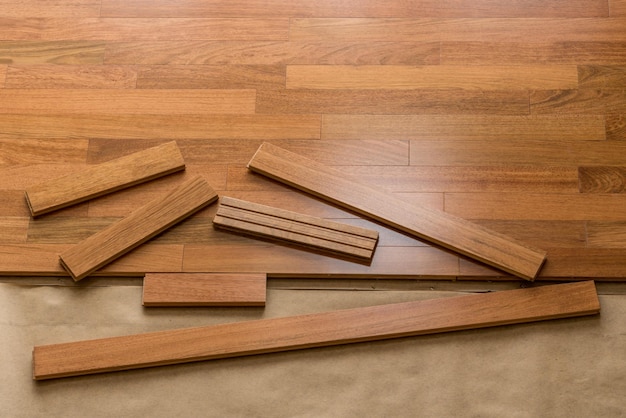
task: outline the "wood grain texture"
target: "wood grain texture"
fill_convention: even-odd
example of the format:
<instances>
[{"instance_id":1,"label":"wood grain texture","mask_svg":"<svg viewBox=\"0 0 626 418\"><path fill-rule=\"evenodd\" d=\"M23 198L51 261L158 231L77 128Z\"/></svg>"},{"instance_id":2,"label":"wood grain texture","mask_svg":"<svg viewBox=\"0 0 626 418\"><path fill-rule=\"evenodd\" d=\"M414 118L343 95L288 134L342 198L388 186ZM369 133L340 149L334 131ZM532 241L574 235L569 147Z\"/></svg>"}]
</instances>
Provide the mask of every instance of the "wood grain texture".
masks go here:
<instances>
[{"instance_id":1,"label":"wood grain texture","mask_svg":"<svg viewBox=\"0 0 626 418\"><path fill-rule=\"evenodd\" d=\"M578 84L578 75L576 66L571 65L563 66L546 65L528 66L449 66L445 65L425 66L369 66L287 65L287 84L288 89L422 89L435 88L479 90L558 89L576 88Z\"/></svg>"},{"instance_id":2,"label":"wood grain texture","mask_svg":"<svg viewBox=\"0 0 626 418\"><path fill-rule=\"evenodd\" d=\"M93 340L38 346L33 348L33 378L38 380L214 359L394 338L570 317L597 314L601 309L593 281L588 281L474 295L366 307L296 316L165 331Z\"/></svg>"},{"instance_id":3,"label":"wood grain texture","mask_svg":"<svg viewBox=\"0 0 626 418\"><path fill-rule=\"evenodd\" d=\"M103 63L105 51L105 43L96 41L42 41L38 40L30 41L10 41L0 40L0 63L19 65L48 64L87 65L95 65Z\"/></svg>"},{"instance_id":4,"label":"wood grain texture","mask_svg":"<svg viewBox=\"0 0 626 418\"><path fill-rule=\"evenodd\" d=\"M73 173L28 187L25 192L27 201L33 217L40 215L93 198L179 171L185 169L185 162L175 142L170 142L165 144L123 157L87 168L79 173Z\"/></svg>"},{"instance_id":5,"label":"wood grain texture","mask_svg":"<svg viewBox=\"0 0 626 418\"><path fill-rule=\"evenodd\" d=\"M208 65L275 65L298 64L336 64L351 65L402 64L406 65L439 64L439 42L404 42L400 44L392 42L353 42L340 40L336 42L250 41L145 41L108 43L106 47L105 64L116 64L189 65L197 64Z\"/></svg>"},{"instance_id":6,"label":"wood grain texture","mask_svg":"<svg viewBox=\"0 0 626 418\"><path fill-rule=\"evenodd\" d=\"M223 274L147 273L143 281L142 304L149 307L180 306L264 306L266 301L266 274Z\"/></svg>"},{"instance_id":7,"label":"wood grain texture","mask_svg":"<svg viewBox=\"0 0 626 418\"><path fill-rule=\"evenodd\" d=\"M153 90L69 89L2 89L0 93L0 113L62 114L100 114L117 115L148 114L152 115L207 114L252 114L255 110L255 91L248 89L241 90L235 89L224 90L206 89L184 89L180 90L166 89Z\"/></svg>"},{"instance_id":8,"label":"wood grain texture","mask_svg":"<svg viewBox=\"0 0 626 418\"><path fill-rule=\"evenodd\" d=\"M589 221L587 224L587 243L590 248L615 248L626 249L626 221Z\"/></svg>"},{"instance_id":9,"label":"wood grain texture","mask_svg":"<svg viewBox=\"0 0 626 418\"><path fill-rule=\"evenodd\" d=\"M607 133L607 139L612 140L626 140L626 114L610 114L606 116L607 121L606 123L607 127L606 129Z\"/></svg>"},{"instance_id":10,"label":"wood grain texture","mask_svg":"<svg viewBox=\"0 0 626 418\"><path fill-rule=\"evenodd\" d=\"M218 196L203 178L198 177L184 183L172 192L139 208L127 217L81 242L59 256L64 268L78 281L183 219L193 213L216 200Z\"/></svg>"},{"instance_id":11,"label":"wood grain texture","mask_svg":"<svg viewBox=\"0 0 626 418\"><path fill-rule=\"evenodd\" d=\"M299 155L265 143L257 152L249 164L250 169L335 203L371 217L390 226L471 257L526 279L533 280L541 267L545 258L544 252L525 245L504 235L498 234L456 217L445 215L441 212L411 205L386 193L352 180L341 173Z\"/></svg>"},{"instance_id":12,"label":"wood grain texture","mask_svg":"<svg viewBox=\"0 0 626 418\"><path fill-rule=\"evenodd\" d=\"M462 140L557 140L566 138L570 140L606 140L605 118L601 115L535 115L529 116L481 115L353 115L323 114L321 138L326 140L371 139Z\"/></svg>"},{"instance_id":13,"label":"wood grain texture","mask_svg":"<svg viewBox=\"0 0 626 418\"><path fill-rule=\"evenodd\" d=\"M198 65L158 65L156 66L140 66L137 70L137 88L160 89L243 89L264 88L268 89L285 88L285 66L265 66L243 65L220 66Z\"/></svg>"},{"instance_id":14,"label":"wood grain texture","mask_svg":"<svg viewBox=\"0 0 626 418\"><path fill-rule=\"evenodd\" d=\"M383 4L373 0L361 0L345 3L334 0L324 0L311 3L303 0L237 1L225 3L218 0L188 0L182 3L174 0L161 1L157 4L144 0L123 1L119 0L104 0L102 7L102 15L106 17L263 17L283 16L290 17L469 17L607 17L609 13L607 0L580 0L572 1L558 0L542 1L538 0L501 2L490 0L471 1L465 0L416 0L404 1L398 0L388 1Z\"/></svg>"},{"instance_id":15,"label":"wood grain texture","mask_svg":"<svg viewBox=\"0 0 626 418\"><path fill-rule=\"evenodd\" d=\"M258 90L256 113L267 114L311 114L320 113L353 114L461 114L528 115L528 93L523 91L489 91L481 92L438 89L394 90L317 90L300 89L296 90Z\"/></svg>"},{"instance_id":16,"label":"wood grain texture","mask_svg":"<svg viewBox=\"0 0 626 418\"><path fill-rule=\"evenodd\" d=\"M565 113L574 114L585 113L594 114L617 113L626 113L626 104L624 100L626 96L626 90L622 89L578 89L574 90L542 90L532 91L530 95L530 109L532 114L544 114Z\"/></svg>"},{"instance_id":17,"label":"wood grain texture","mask_svg":"<svg viewBox=\"0 0 626 418\"><path fill-rule=\"evenodd\" d=\"M7 70L7 66L5 65L0 64L0 88L4 88L5 87L5 83Z\"/></svg>"},{"instance_id":18,"label":"wood grain texture","mask_svg":"<svg viewBox=\"0 0 626 418\"><path fill-rule=\"evenodd\" d=\"M2 238L3 243L25 243L27 237L29 225L29 218L21 217L10 217L0 216L0 235Z\"/></svg>"},{"instance_id":19,"label":"wood grain texture","mask_svg":"<svg viewBox=\"0 0 626 418\"><path fill-rule=\"evenodd\" d=\"M21 18L25 16L36 17L98 17L100 14L101 2L98 0L0 0L0 17L10 17Z\"/></svg>"},{"instance_id":20,"label":"wood grain texture","mask_svg":"<svg viewBox=\"0 0 626 418\"><path fill-rule=\"evenodd\" d=\"M610 16L615 17L626 17L626 2L623 0L609 0L610 14Z\"/></svg>"},{"instance_id":21,"label":"wood grain texture","mask_svg":"<svg viewBox=\"0 0 626 418\"><path fill-rule=\"evenodd\" d=\"M613 166L584 166L578 168L579 184L581 193L626 193L626 167L622 166L617 167Z\"/></svg>"},{"instance_id":22,"label":"wood grain texture","mask_svg":"<svg viewBox=\"0 0 626 418\"><path fill-rule=\"evenodd\" d=\"M596 88L600 89L607 88L615 88L622 89L626 88L626 66L615 66L583 65L578 65L579 88Z\"/></svg>"},{"instance_id":23,"label":"wood grain texture","mask_svg":"<svg viewBox=\"0 0 626 418\"><path fill-rule=\"evenodd\" d=\"M129 66L64 65L51 65L12 65L8 68L6 87L16 89L41 89L45 88L56 89L131 89L136 87L137 81L137 71Z\"/></svg>"},{"instance_id":24,"label":"wood grain texture","mask_svg":"<svg viewBox=\"0 0 626 418\"><path fill-rule=\"evenodd\" d=\"M287 40L289 19L230 19L174 18L152 19L78 18L29 18L25 19L9 18L0 18L0 39L11 41L72 41L76 40L87 41L179 40L191 41L202 40Z\"/></svg>"},{"instance_id":25,"label":"wood grain texture","mask_svg":"<svg viewBox=\"0 0 626 418\"><path fill-rule=\"evenodd\" d=\"M19 166L46 163L74 163L83 164L86 162L87 154L88 141L79 139L56 138L44 139L34 137L15 139L16 138L4 139L0 135L0 166Z\"/></svg>"},{"instance_id":26,"label":"wood grain texture","mask_svg":"<svg viewBox=\"0 0 626 418\"><path fill-rule=\"evenodd\" d=\"M371 260L378 241L378 232L320 218L229 197L223 196L220 200L219 206L213 222L216 227L261 237L279 240L350 257L367 260Z\"/></svg>"}]
</instances>

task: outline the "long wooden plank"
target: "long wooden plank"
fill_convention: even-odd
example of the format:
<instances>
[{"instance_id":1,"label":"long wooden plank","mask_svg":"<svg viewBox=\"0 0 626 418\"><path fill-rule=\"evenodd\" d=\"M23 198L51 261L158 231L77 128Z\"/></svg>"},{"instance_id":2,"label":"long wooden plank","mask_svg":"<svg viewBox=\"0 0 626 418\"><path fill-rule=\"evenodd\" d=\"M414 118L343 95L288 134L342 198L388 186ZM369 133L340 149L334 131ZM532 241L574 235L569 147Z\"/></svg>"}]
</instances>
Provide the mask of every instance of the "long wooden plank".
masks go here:
<instances>
[{"instance_id":1,"label":"long wooden plank","mask_svg":"<svg viewBox=\"0 0 626 418\"><path fill-rule=\"evenodd\" d=\"M368 216L395 228L453 250L520 277L530 280L534 279L545 259L545 252L528 246L511 238L457 217L440 212L413 205L392 195L351 179L341 172L280 148L268 143L263 143L248 165L250 169Z\"/></svg>"},{"instance_id":2,"label":"long wooden plank","mask_svg":"<svg viewBox=\"0 0 626 418\"><path fill-rule=\"evenodd\" d=\"M26 197L32 216L37 216L99 196L185 169L185 162L176 142L168 142L168 143L87 168L78 173L73 173L29 187L25 191Z\"/></svg>"},{"instance_id":3,"label":"long wooden plank","mask_svg":"<svg viewBox=\"0 0 626 418\"><path fill-rule=\"evenodd\" d=\"M368 260L372 258L378 239L378 232L358 227L268 206L229 197L222 197L215 217L213 221L215 226L227 229L294 243L351 257Z\"/></svg>"},{"instance_id":4,"label":"long wooden plank","mask_svg":"<svg viewBox=\"0 0 626 418\"><path fill-rule=\"evenodd\" d=\"M195 177L164 196L149 203L134 211L130 215L84 240L60 255L61 263L74 279L78 281L151 238L188 216L216 200L218 195L202 177Z\"/></svg>"},{"instance_id":5,"label":"long wooden plank","mask_svg":"<svg viewBox=\"0 0 626 418\"><path fill-rule=\"evenodd\" d=\"M7 62L16 65L50 64L93 65L103 64L105 49L105 43L101 41L44 41L36 40L34 41L0 41L0 62Z\"/></svg>"},{"instance_id":6,"label":"long wooden plank","mask_svg":"<svg viewBox=\"0 0 626 418\"><path fill-rule=\"evenodd\" d=\"M264 306L266 301L266 274L219 274L201 273L197 274L173 273L147 273L144 278L142 300L143 305L152 307L183 306Z\"/></svg>"},{"instance_id":7,"label":"long wooden plank","mask_svg":"<svg viewBox=\"0 0 626 418\"><path fill-rule=\"evenodd\" d=\"M6 87L16 89L30 88L37 89L111 89L134 89L137 84L137 70L129 66L73 65L10 65L7 74Z\"/></svg>"},{"instance_id":8,"label":"long wooden plank","mask_svg":"<svg viewBox=\"0 0 626 418\"><path fill-rule=\"evenodd\" d=\"M174 330L41 346L35 346L33 352L33 378L39 380L207 360L403 337L587 315L598 314L600 307L594 282L586 281L489 293L374 306L311 314Z\"/></svg>"}]
</instances>

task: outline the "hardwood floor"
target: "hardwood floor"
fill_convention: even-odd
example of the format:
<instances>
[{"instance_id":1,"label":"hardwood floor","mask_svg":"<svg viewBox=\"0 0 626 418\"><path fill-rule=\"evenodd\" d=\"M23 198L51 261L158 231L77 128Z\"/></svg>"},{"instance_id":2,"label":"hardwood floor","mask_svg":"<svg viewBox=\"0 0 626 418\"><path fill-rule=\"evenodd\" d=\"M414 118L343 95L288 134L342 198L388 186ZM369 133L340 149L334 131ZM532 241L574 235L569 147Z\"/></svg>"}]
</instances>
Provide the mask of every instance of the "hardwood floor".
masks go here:
<instances>
[{"instance_id":1,"label":"hardwood floor","mask_svg":"<svg viewBox=\"0 0 626 418\"><path fill-rule=\"evenodd\" d=\"M539 278L624 280L626 276L626 0L393 0L386 2L367 0L249 0L245 1L191 0L50 0L43 8L37 0L0 0L0 275L62 275L57 254L169 190L191 175L201 175L221 194L378 230L381 239L370 267L212 229L210 207L109 266L99 274L137 276L145 270L235 272L245 269L282 277L419 278L508 279L512 277L391 230L247 171L246 165L263 140L334 167L408 201L468 219L548 251L548 260ZM186 171L31 220L23 192L30 185L173 140L177 142L188 166Z\"/></svg>"}]
</instances>

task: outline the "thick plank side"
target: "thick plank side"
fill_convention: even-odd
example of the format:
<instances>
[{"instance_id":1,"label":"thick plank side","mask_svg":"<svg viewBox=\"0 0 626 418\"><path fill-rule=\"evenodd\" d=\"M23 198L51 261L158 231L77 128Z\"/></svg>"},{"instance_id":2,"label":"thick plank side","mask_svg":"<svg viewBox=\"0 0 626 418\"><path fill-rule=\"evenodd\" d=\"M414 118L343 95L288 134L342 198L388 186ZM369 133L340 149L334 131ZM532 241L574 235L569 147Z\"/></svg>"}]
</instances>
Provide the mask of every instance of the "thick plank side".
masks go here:
<instances>
[{"instance_id":1,"label":"thick plank side","mask_svg":"<svg viewBox=\"0 0 626 418\"><path fill-rule=\"evenodd\" d=\"M185 169L185 162L175 142L170 142L165 144L94 166L77 173L73 173L29 187L25 191L26 197L32 216L37 216L93 198Z\"/></svg>"},{"instance_id":2,"label":"thick plank side","mask_svg":"<svg viewBox=\"0 0 626 418\"><path fill-rule=\"evenodd\" d=\"M436 88L478 90L556 89L576 88L578 84L578 75L576 65L560 66L551 65L523 66L449 66L445 65L427 66L341 66L287 65L287 88L292 89L407 89Z\"/></svg>"},{"instance_id":3,"label":"thick plank side","mask_svg":"<svg viewBox=\"0 0 626 418\"><path fill-rule=\"evenodd\" d=\"M578 168L579 185L581 193L626 193L626 166L584 166Z\"/></svg>"},{"instance_id":4,"label":"thick plank side","mask_svg":"<svg viewBox=\"0 0 626 418\"><path fill-rule=\"evenodd\" d=\"M266 301L266 274L187 274L147 273L144 278L143 285L142 302L143 306L157 307L170 306L264 306Z\"/></svg>"},{"instance_id":5,"label":"thick plank side","mask_svg":"<svg viewBox=\"0 0 626 418\"><path fill-rule=\"evenodd\" d=\"M100 89L109 88L113 89L122 88L128 89L135 88L137 83L137 71L131 67L125 66L66 65L12 65L8 68L6 87L15 89L24 88L30 88L37 89L41 88L64 89Z\"/></svg>"},{"instance_id":6,"label":"thick plank side","mask_svg":"<svg viewBox=\"0 0 626 418\"><path fill-rule=\"evenodd\" d=\"M378 240L378 232L285 210L227 197L222 197L215 217L213 221L215 226L236 231L295 243L308 247L325 250L353 257L369 260L372 256Z\"/></svg>"},{"instance_id":7,"label":"thick plank side","mask_svg":"<svg viewBox=\"0 0 626 418\"><path fill-rule=\"evenodd\" d=\"M38 40L30 41L6 41L2 40L0 43L0 63L4 63L16 65L55 64L80 65L98 65L103 63L105 52L105 43L96 41L42 41Z\"/></svg>"},{"instance_id":8,"label":"thick plank side","mask_svg":"<svg viewBox=\"0 0 626 418\"><path fill-rule=\"evenodd\" d=\"M586 281L523 289L366 307L296 316L174 330L41 346L35 346L33 352L33 379L39 380L232 357L404 337L597 314L601 309L593 281Z\"/></svg>"},{"instance_id":9,"label":"thick plank side","mask_svg":"<svg viewBox=\"0 0 626 418\"><path fill-rule=\"evenodd\" d=\"M530 280L534 279L545 259L545 252L530 247L506 236L489 230L459 218L421 207L412 205L389 194L352 180L339 171L334 170L299 155L265 143L259 149L248 165L250 169L358 212L398 229L476 259L520 277Z\"/></svg>"},{"instance_id":10,"label":"thick plank side","mask_svg":"<svg viewBox=\"0 0 626 418\"><path fill-rule=\"evenodd\" d=\"M217 195L205 180L197 176L161 198L157 199L134 211L127 217L86 239L60 255L60 260L63 266L72 276L76 280L80 280L88 275L129 251L188 216L216 200Z\"/></svg>"}]
</instances>

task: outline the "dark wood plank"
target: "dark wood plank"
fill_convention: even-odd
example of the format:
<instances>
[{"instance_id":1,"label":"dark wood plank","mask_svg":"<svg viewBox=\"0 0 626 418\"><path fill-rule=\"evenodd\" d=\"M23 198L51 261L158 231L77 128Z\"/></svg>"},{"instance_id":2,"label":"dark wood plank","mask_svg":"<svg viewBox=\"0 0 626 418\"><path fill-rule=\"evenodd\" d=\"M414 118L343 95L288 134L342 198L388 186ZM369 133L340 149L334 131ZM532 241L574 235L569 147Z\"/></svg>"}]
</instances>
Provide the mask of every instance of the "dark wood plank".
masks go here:
<instances>
[{"instance_id":1,"label":"dark wood plank","mask_svg":"<svg viewBox=\"0 0 626 418\"><path fill-rule=\"evenodd\" d=\"M587 223L587 243L590 248L617 248L626 249L626 222L604 221L591 221Z\"/></svg>"},{"instance_id":2,"label":"dark wood plank","mask_svg":"<svg viewBox=\"0 0 626 418\"><path fill-rule=\"evenodd\" d=\"M607 134L607 139L612 140L622 140L626 139L626 114L607 114L606 128Z\"/></svg>"},{"instance_id":3,"label":"dark wood plank","mask_svg":"<svg viewBox=\"0 0 626 418\"><path fill-rule=\"evenodd\" d=\"M330 42L300 42L220 41L152 41L107 43L105 59L106 64L117 64L188 65L196 64L211 65L275 65L298 64L329 64L359 65L394 64L415 65L439 63L439 42L354 42L339 40Z\"/></svg>"},{"instance_id":4,"label":"dark wood plank","mask_svg":"<svg viewBox=\"0 0 626 418\"><path fill-rule=\"evenodd\" d=\"M326 113L349 114L479 114L511 115L515 114L524 115L528 114L528 94L524 91L492 91L480 92L439 89L395 90L258 90L256 112L263 114L305 114Z\"/></svg>"},{"instance_id":5,"label":"dark wood plank","mask_svg":"<svg viewBox=\"0 0 626 418\"><path fill-rule=\"evenodd\" d=\"M115 89L121 88L130 89L135 88L137 83L137 70L128 66L61 65L11 65L8 70L6 84L7 88L21 89L26 88L31 89L104 89L108 88Z\"/></svg>"},{"instance_id":6,"label":"dark wood plank","mask_svg":"<svg viewBox=\"0 0 626 418\"><path fill-rule=\"evenodd\" d=\"M587 281L497 292L375 306L289 317L156 332L151 333L33 347L33 378L38 380L222 358L411 336L596 314L601 310L594 282Z\"/></svg>"},{"instance_id":7,"label":"dark wood plank","mask_svg":"<svg viewBox=\"0 0 626 418\"><path fill-rule=\"evenodd\" d=\"M340 172L309 159L264 142L248 165L252 170L347 208L353 210L417 237L437 244L467 256L497 267L523 278L533 281L544 260L545 254L540 250L532 248L510 238L453 216L448 216L441 212L411 205L404 201L347 176Z\"/></svg>"},{"instance_id":8,"label":"dark wood plank","mask_svg":"<svg viewBox=\"0 0 626 418\"><path fill-rule=\"evenodd\" d=\"M626 113L626 89L584 89L566 90L540 90L531 92L530 97L530 109L532 114L546 114L561 113L578 114L582 113L591 114L622 113Z\"/></svg>"},{"instance_id":9,"label":"dark wood plank","mask_svg":"<svg viewBox=\"0 0 626 418\"><path fill-rule=\"evenodd\" d=\"M97 65L103 63L105 51L105 43L100 41L84 41L80 40L72 41L43 41L39 40L25 41L10 41L0 40L0 63L19 65L48 64L87 65Z\"/></svg>"},{"instance_id":10,"label":"dark wood plank","mask_svg":"<svg viewBox=\"0 0 626 418\"><path fill-rule=\"evenodd\" d=\"M176 306L264 306L266 301L266 274L217 274L161 273L147 273L144 278L143 284L142 301L143 306L152 307Z\"/></svg>"},{"instance_id":11,"label":"dark wood plank","mask_svg":"<svg viewBox=\"0 0 626 418\"><path fill-rule=\"evenodd\" d=\"M580 193L626 193L626 167L622 166L585 166L578 169L580 189Z\"/></svg>"},{"instance_id":12,"label":"dark wood plank","mask_svg":"<svg viewBox=\"0 0 626 418\"><path fill-rule=\"evenodd\" d=\"M285 66L269 66L231 65L227 66L221 65L159 65L157 66L140 66L137 70L137 88L158 89L244 89L261 88L272 89L285 87Z\"/></svg>"}]
</instances>

